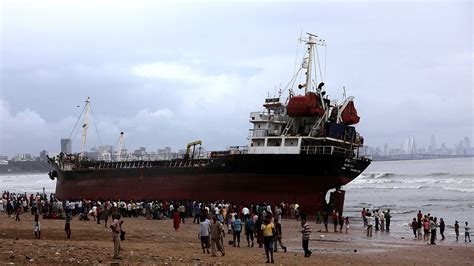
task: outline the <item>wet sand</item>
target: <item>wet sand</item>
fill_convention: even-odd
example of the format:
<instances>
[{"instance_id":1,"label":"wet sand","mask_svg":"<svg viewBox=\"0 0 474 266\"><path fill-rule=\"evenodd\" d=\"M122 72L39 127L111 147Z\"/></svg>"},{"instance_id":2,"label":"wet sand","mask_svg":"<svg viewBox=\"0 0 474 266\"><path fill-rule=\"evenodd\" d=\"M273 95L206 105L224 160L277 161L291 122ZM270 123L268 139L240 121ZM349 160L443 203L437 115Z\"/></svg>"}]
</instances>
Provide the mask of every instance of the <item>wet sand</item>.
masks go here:
<instances>
[{"instance_id":1,"label":"wet sand","mask_svg":"<svg viewBox=\"0 0 474 266\"><path fill-rule=\"evenodd\" d=\"M178 232L174 231L171 220L147 220L143 218L124 218L124 228L126 232L126 240L122 242L121 261L113 260L113 246L110 229L91 221L78 221L76 216L71 223L72 239L65 240L64 220L42 220L42 240L35 240L33 230L33 216L26 214L21 215L22 221L18 222L0 212L0 262L22 264L28 263L43 264L85 263L90 264L129 263L162 264L166 263L205 264L264 264L266 259L263 248L248 248L243 233L240 248L229 246L228 241L232 237L226 234L225 241L226 256L213 257L203 254L198 237L198 226L189 219L180 228ZM453 238L440 242L435 246L428 245L423 241L416 241L408 237L411 231L407 231L404 239L397 235L378 232L370 239L366 237L361 225L352 224L349 233L319 233L320 226L311 221L312 231L310 245L313 255L309 258L304 258L301 245L300 223L294 220L282 219L283 239L289 250L285 254L281 249L274 255L276 264L300 265L305 264L432 264L472 265L474 261L474 243L464 243L463 233L461 242L455 243Z\"/></svg>"}]
</instances>

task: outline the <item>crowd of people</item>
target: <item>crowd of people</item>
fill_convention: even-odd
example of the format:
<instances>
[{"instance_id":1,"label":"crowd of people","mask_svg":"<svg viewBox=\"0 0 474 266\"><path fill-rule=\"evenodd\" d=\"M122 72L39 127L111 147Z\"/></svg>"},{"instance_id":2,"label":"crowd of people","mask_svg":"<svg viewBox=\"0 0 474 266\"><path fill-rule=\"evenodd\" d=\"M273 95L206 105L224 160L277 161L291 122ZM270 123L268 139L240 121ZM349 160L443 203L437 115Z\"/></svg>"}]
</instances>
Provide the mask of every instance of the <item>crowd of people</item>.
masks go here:
<instances>
[{"instance_id":1,"label":"crowd of people","mask_svg":"<svg viewBox=\"0 0 474 266\"><path fill-rule=\"evenodd\" d=\"M222 201L216 202L178 201L155 200L149 201L135 201L111 200L101 201L81 200L77 201L61 200L51 193L48 197L45 193L27 194L12 193L5 191L2 195L0 210L19 221L21 213L31 213L34 217L34 234L36 239L41 239L41 229L40 216L44 219L64 219L66 238L71 239L71 221L76 215L79 220L93 220L107 228L109 217L112 218L111 228L114 247L114 259L120 259L120 242L125 239L125 234L122 217L154 219L172 219L174 231L179 231L180 223L185 223L188 217L193 219L192 223L199 224L198 232L201 243L202 252L216 256L219 251L223 257L225 253L224 237L227 233L233 239L228 242L234 247L239 248L241 244L241 233L248 247L254 247L255 243L260 248L264 248L268 263L274 263L273 253L278 251L278 246L286 253L288 248L284 245L281 221L282 217L301 220L301 238L305 257L311 256L311 252L308 248L311 229L306 216L299 208L298 204L287 204L283 203L273 206L263 203L246 206L237 205ZM429 240L431 245L435 245L438 227L442 240L446 239L444 234L446 226L443 219L438 220L429 214L423 215L420 210L417 217L413 219L411 225L415 239ZM373 230L390 232L391 214L390 209L383 211L377 209L371 210L363 208L361 216L368 237L372 237ZM316 212L316 223L323 223L325 231L329 232L328 224L331 218L335 233L349 232L349 217L325 207L322 212ZM465 242L471 242L469 224L465 222L464 230L465 234ZM459 238L460 224L456 221L454 225L457 242Z\"/></svg>"},{"instance_id":2,"label":"crowd of people","mask_svg":"<svg viewBox=\"0 0 474 266\"><path fill-rule=\"evenodd\" d=\"M430 245L436 245L437 236L437 232L438 228L441 236L441 241L446 239L444 234L446 227L446 225L443 218L439 218L439 223L437 217L433 217L430 213L423 215L421 210L419 210L417 216L418 217L413 218L411 225L415 239L421 240L428 241ZM466 220L464 227L465 242L471 242L470 235L470 229L469 224ZM454 225L454 229L456 237L456 242L460 241L459 240L459 232L460 226L458 221L455 221Z\"/></svg>"},{"instance_id":3,"label":"crowd of people","mask_svg":"<svg viewBox=\"0 0 474 266\"><path fill-rule=\"evenodd\" d=\"M367 237L372 237L374 229L376 231L389 232L390 230L391 221L391 217L390 208L386 211L382 211L378 209L371 211L369 209L363 208L361 212L361 217L363 221L364 228L366 228L367 233Z\"/></svg>"},{"instance_id":4,"label":"crowd of people","mask_svg":"<svg viewBox=\"0 0 474 266\"><path fill-rule=\"evenodd\" d=\"M286 253L288 248L283 244L281 218L285 216L301 220L302 245L307 258L312 254L308 247L311 230L306 220L306 215L300 212L297 204L281 204L274 206L264 203L255 204L248 206L239 206L222 201L218 202L176 201L133 201L113 200L101 201L81 200L77 201L61 200L51 193L48 197L45 193L27 194L19 194L3 191L1 207L6 206L5 210L0 209L10 216L16 213L18 220L21 213L31 213L34 217L34 232L36 240L41 238L41 230L40 215L45 219L64 219L66 239L70 239L72 234L71 223L73 217L77 216L79 220L93 220L107 227L109 216L113 220L110 226L114 245L114 259L120 259L120 240L124 241L125 232L122 227L123 223L122 217L135 218L141 216L151 219L172 219L174 230L178 231L181 223L185 223L188 217L193 217L192 223L199 224L199 231L203 252L216 256L218 251L225 256L224 239L226 233L233 236L231 242L233 247L240 247L242 230L244 231L247 247L254 247L255 241L259 248L264 248L268 263L274 263L273 252L278 252L278 245Z\"/></svg>"}]
</instances>

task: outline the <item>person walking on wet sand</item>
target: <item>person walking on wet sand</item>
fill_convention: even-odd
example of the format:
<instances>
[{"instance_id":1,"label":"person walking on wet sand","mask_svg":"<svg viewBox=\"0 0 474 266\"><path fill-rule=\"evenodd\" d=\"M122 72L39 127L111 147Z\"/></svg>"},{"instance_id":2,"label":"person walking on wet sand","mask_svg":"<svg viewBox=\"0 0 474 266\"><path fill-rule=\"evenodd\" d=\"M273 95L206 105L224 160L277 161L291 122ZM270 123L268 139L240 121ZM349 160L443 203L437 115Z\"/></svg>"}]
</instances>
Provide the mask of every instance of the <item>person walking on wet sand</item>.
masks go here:
<instances>
[{"instance_id":1,"label":"person walking on wet sand","mask_svg":"<svg viewBox=\"0 0 474 266\"><path fill-rule=\"evenodd\" d=\"M178 231L180 224L181 219L180 218L180 214L175 210L174 209L173 218L173 226L176 232L177 231Z\"/></svg>"},{"instance_id":2,"label":"person walking on wet sand","mask_svg":"<svg viewBox=\"0 0 474 266\"><path fill-rule=\"evenodd\" d=\"M216 247L217 245L217 251L218 249L221 253L223 257L225 254L222 244L221 239L225 234L223 224L218 221L217 220L216 216L212 216L212 220L210 232L211 236L211 247L212 257L216 257Z\"/></svg>"},{"instance_id":3,"label":"person walking on wet sand","mask_svg":"<svg viewBox=\"0 0 474 266\"><path fill-rule=\"evenodd\" d=\"M454 227L456 238L456 242L458 241L459 237L459 225L458 221L455 221Z\"/></svg>"},{"instance_id":4,"label":"person walking on wet sand","mask_svg":"<svg viewBox=\"0 0 474 266\"><path fill-rule=\"evenodd\" d=\"M388 233L390 230L390 226L391 218L390 209L388 209L384 216L385 220L386 230Z\"/></svg>"},{"instance_id":5,"label":"person walking on wet sand","mask_svg":"<svg viewBox=\"0 0 474 266\"><path fill-rule=\"evenodd\" d=\"M468 238L469 240L469 242L471 242L470 235L470 226L469 228L468 223L466 220L465 225L465 241L466 243Z\"/></svg>"},{"instance_id":6,"label":"person walking on wet sand","mask_svg":"<svg viewBox=\"0 0 474 266\"><path fill-rule=\"evenodd\" d=\"M310 257L312 253L309 249L309 242L311 231L310 225L307 223L306 218L307 217L303 217L301 221L302 231L301 229L302 237L302 245L305 255L304 253L304 257Z\"/></svg>"},{"instance_id":7,"label":"person walking on wet sand","mask_svg":"<svg viewBox=\"0 0 474 266\"><path fill-rule=\"evenodd\" d=\"M411 228L412 228L414 235L415 240L417 238L417 234L418 224L416 218L413 218L413 220L411 224Z\"/></svg>"},{"instance_id":8,"label":"person walking on wet sand","mask_svg":"<svg viewBox=\"0 0 474 266\"><path fill-rule=\"evenodd\" d=\"M437 225L436 222L436 218L430 217L429 228L430 226L431 235L430 244L432 245L436 245L435 241L436 237L436 229Z\"/></svg>"},{"instance_id":9,"label":"person walking on wet sand","mask_svg":"<svg viewBox=\"0 0 474 266\"><path fill-rule=\"evenodd\" d=\"M442 240L446 239L445 238L444 234L445 228L445 224L443 218L440 218L439 229L440 227L440 234L442 237L441 241Z\"/></svg>"},{"instance_id":10,"label":"person walking on wet sand","mask_svg":"<svg viewBox=\"0 0 474 266\"><path fill-rule=\"evenodd\" d=\"M116 214L112 216L113 220L112 225L111 223L110 227L112 231L112 235L114 246L114 255L113 259L121 259L120 255L119 257L120 245L121 225L122 221L120 221L121 216L119 215L121 214Z\"/></svg>"}]
</instances>

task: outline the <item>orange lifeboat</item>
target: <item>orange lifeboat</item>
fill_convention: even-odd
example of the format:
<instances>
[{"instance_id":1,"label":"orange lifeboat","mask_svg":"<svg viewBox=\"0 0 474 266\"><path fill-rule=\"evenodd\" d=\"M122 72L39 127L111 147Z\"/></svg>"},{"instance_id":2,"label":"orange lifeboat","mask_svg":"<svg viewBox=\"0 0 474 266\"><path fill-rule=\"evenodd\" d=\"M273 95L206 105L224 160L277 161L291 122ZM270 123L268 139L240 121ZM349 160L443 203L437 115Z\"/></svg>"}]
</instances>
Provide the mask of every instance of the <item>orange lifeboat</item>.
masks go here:
<instances>
[{"instance_id":1,"label":"orange lifeboat","mask_svg":"<svg viewBox=\"0 0 474 266\"><path fill-rule=\"evenodd\" d=\"M321 105L319 98L316 94L312 92L308 92L305 96L293 96L289 101L287 108L287 112L290 117L302 117L321 116L324 114L324 110Z\"/></svg>"},{"instance_id":2,"label":"orange lifeboat","mask_svg":"<svg viewBox=\"0 0 474 266\"><path fill-rule=\"evenodd\" d=\"M354 105L354 103L353 101L349 101L349 102L343 110L341 115L342 121L345 125L349 125L356 124L360 121L360 117L357 115L357 111Z\"/></svg>"}]
</instances>

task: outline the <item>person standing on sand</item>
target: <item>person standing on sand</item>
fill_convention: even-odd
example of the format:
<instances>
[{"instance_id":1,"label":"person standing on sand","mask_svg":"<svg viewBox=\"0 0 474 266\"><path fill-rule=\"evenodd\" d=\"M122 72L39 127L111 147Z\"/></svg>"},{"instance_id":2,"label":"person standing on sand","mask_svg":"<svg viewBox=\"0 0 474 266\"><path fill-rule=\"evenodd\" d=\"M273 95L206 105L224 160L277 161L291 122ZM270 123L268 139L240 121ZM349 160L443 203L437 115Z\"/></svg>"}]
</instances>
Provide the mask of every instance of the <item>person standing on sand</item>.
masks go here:
<instances>
[{"instance_id":1,"label":"person standing on sand","mask_svg":"<svg viewBox=\"0 0 474 266\"><path fill-rule=\"evenodd\" d=\"M363 210L361 212L361 217L363 221L364 225L364 227L367 227L366 212L365 208L363 208Z\"/></svg>"},{"instance_id":2,"label":"person standing on sand","mask_svg":"<svg viewBox=\"0 0 474 266\"><path fill-rule=\"evenodd\" d=\"M469 242L471 242L470 235L470 226L469 228L468 223L466 220L465 225L465 241L466 243L468 238L469 240Z\"/></svg>"},{"instance_id":3,"label":"person standing on sand","mask_svg":"<svg viewBox=\"0 0 474 266\"><path fill-rule=\"evenodd\" d=\"M379 211L378 209L373 212L373 216L375 220L375 231L379 231Z\"/></svg>"},{"instance_id":4,"label":"person standing on sand","mask_svg":"<svg viewBox=\"0 0 474 266\"><path fill-rule=\"evenodd\" d=\"M412 228L414 235L415 240L417 238L417 234L418 224L416 218L413 218L413 220L411 224L411 228Z\"/></svg>"},{"instance_id":5,"label":"person standing on sand","mask_svg":"<svg viewBox=\"0 0 474 266\"><path fill-rule=\"evenodd\" d=\"M345 218L345 231L347 235L349 228L350 221L349 223L349 218L347 215Z\"/></svg>"},{"instance_id":6,"label":"person standing on sand","mask_svg":"<svg viewBox=\"0 0 474 266\"><path fill-rule=\"evenodd\" d=\"M201 220L199 230L199 238L200 238L203 251L204 255L205 254L207 250L207 254L210 254L209 248L210 248L209 238L210 232L210 225L209 221L204 218L206 217L201 217Z\"/></svg>"},{"instance_id":7,"label":"person standing on sand","mask_svg":"<svg viewBox=\"0 0 474 266\"><path fill-rule=\"evenodd\" d=\"M71 235L71 229L70 225L72 217L71 211L69 210L66 211L65 226L65 230L67 237L67 239L70 239Z\"/></svg>"},{"instance_id":8,"label":"person standing on sand","mask_svg":"<svg viewBox=\"0 0 474 266\"><path fill-rule=\"evenodd\" d=\"M423 223L423 227L424 231L423 240L429 240L429 232L430 228L429 221L427 217L425 217Z\"/></svg>"},{"instance_id":9,"label":"person standing on sand","mask_svg":"<svg viewBox=\"0 0 474 266\"><path fill-rule=\"evenodd\" d=\"M422 239L422 235L421 231L422 231L423 224L421 219L417 219L417 228L418 240L421 240Z\"/></svg>"},{"instance_id":10,"label":"person standing on sand","mask_svg":"<svg viewBox=\"0 0 474 266\"><path fill-rule=\"evenodd\" d=\"M181 219L181 222L184 224L185 223L186 209L184 205L185 204L180 204L180 206L178 208L179 215Z\"/></svg>"},{"instance_id":11,"label":"person standing on sand","mask_svg":"<svg viewBox=\"0 0 474 266\"><path fill-rule=\"evenodd\" d=\"M121 214L116 214L112 216L113 220L112 225L111 223L110 227L112 231L112 235L114 246L114 255L113 259L121 259L120 255L119 257L120 245L121 225L122 221L120 221L121 216L119 215Z\"/></svg>"},{"instance_id":12,"label":"person standing on sand","mask_svg":"<svg viewBox=\"0 0 474 266\"><path fill-rule=\"evenodd\" d=\"M439 229L440 227L440 234L442 237L441 241L442 240L446 239L445 238L444 234L445 228L445 224L443 218L440 218Z\"/></svg>"},{"instance_id":13,"label":"person standing on sand","mask_svg":"<svg viewBox=\"0 0 474 266\"><path fill-rule=\"evenodd\" d=\"M458 241L459 235L459 225L458 221L455 221L454 228L456 236L456 242Z\"/></svg>"},{"instance_id":14,"label":"person standing on sand","mask_svg":"<svg viewBox=\"0 0 474 266\"><path fill-rule=\"evenodd\" d=\"M34 226L35 239L40 239L41 237L41 225L39 221L39 215L38 210L36 213L35 211Z\"/></svg>"},{"instance_id":15,"label":"person standing on sand","mask_svg":"<svg viewBox=\"0 0 474 266\"><path fill-rule=\"evenodd\" d=\"M264 222L261 226L262 234L263 232L264 242L264 246L265 252L267 259L266 263L274 263L273 254L273 242L275 233L275 227L273 223L271 223L271 214L268 214L264 220Z\"/></svg>"},{"instance_id":16,"label":"person standing on sand","mask_svg":"<svg viewBox=\"0 0 474 266\"><path fill-rule=\"evenodd\" d=\"M367 237L372 237L373 225L373 217L372 219L371 214L369 211L366 214L367 226Z\"/></svg>"},{"instance_id":17,"label":"person standing on sand","mask_svg":"<svg viewBox=\"0 0 474 266\"><path fill-rule=\"evenodd\" d=\"M304 257L310 257L312 253L309 249L309 242L311 231L310 225L307 223L306 218L307 217L303 217L301 221L302 231L301 229L302 237L302 245L305 255L304 253Z\"/></svg>"},{"instance_id":18,"label":"person standing on sand","mask_svg":"<svg viewBox=\"0 0 474 266\"><path fill-rule=\"evenodd\" d=\"M283 245L282 240L282 230L281 223L279 223L279 218L275 218L274 220L275 230L274 251L275 252L277 252L277 247L279 243L280 247L285 251L283 252L287 252L287 250L286 246Z\"/></svg>"},{"instance_id":19,"label":"person standing on sand","mask_svg":"<svg viewBox=\"0 0 474 266\"><path fill-rule=\"evenodd\" d=\"M386 231L389 232L390 230L390 225L391 217L390 210L389 208L385 214L385 215Z\"/></svg>"},{"instance_id":20,"label":"person standing on sand","mask_svg":"<svg viewBox=\"0 0 474 266\"><path fill-rule=\"evenodd\" d=\"M385 215L383 211L380 211L379 213L380 229L383 233L385 230Z\"/></svg>"},{"instance_id":21,"label":"person standing on sand","mask_svg":"<svg viewBox=\"0 0 474 266\"><path fill-rule=\"evenodd\" d=\"M239 214L237 214L235 215L235 219L232 223L233 233L233 246L236 247L236 243L237 243L237 247L240 247L240 238L242 226L242 222Z\"/></svg>"},{"instance_id":22,"label":"person standing on sand","mask_svg":"<svg viewBox=\"0 0 474 266\"><path fill-rule=\"evenodd\" d=\"M221 222L217 220L216 216L212 216L212 221L210 229L211 239L211 247L212 257L216 257L216 247L217 245L217 250L219 250L223 257L225 254L221 240L225 233L224 228Z\"/></svg>"},{"instance_id":23,"label":"person standing on sand","mask_svg":"<svg viewBox=\"0 0 474 266\"><path fill-rule=\"evenodd\" d=\"M436 229L437 225L436 222L436 218L430 217L429 227L431 232L431 236L430 243L432 245L436 245L435 241L436 237Z\"/></svg>"},{"instance_id":24,"label":"person standing on sand","mask_svg":"<svg viewBox=\"0 0 474 266\"><path fill-rule=\"evenodd\" d=\"M249 248L250 246L250 239L251 241L251 247L254 247L254 229L255 223L254 225L254 220L250 218L247 218L245 222L245 229L246 237L248 245Z\"/></svg>"},{"instance_id":25,"label":"person standing on sand","mask_svg":"<svg viewBox=\"0 0 474 266\"><path fill-rule=\"evenodd\" d=\"M335 209L334 211L333 209L332 215L331 213L331 217L333 221L334 228L334 232L337 232L338 220L338 214Z\"/></svg>"},{"instance_id":26,"label":"person standing on sand","mask_svg":"<svg viewBox=\"0 0 474 266\"><path fill-rule=\"evenodd\" d=\"M339 213L338 218L339 225L340 229L339 227L339 232L342 233L342 231L344 224L344 216L343 218L342 213L343 212Z\"/></svg>"},{"instance_id":27,"label":"person standing on sand","mask_svg":"<svg viewBox=\"0 0 474 266\"><path fill-rule=\"evenodd\" d=\"M173 212L173 226L176 232L177 231L178 231L180 224L180 215L175 209Z\"/></svg>"}]
</instances>

